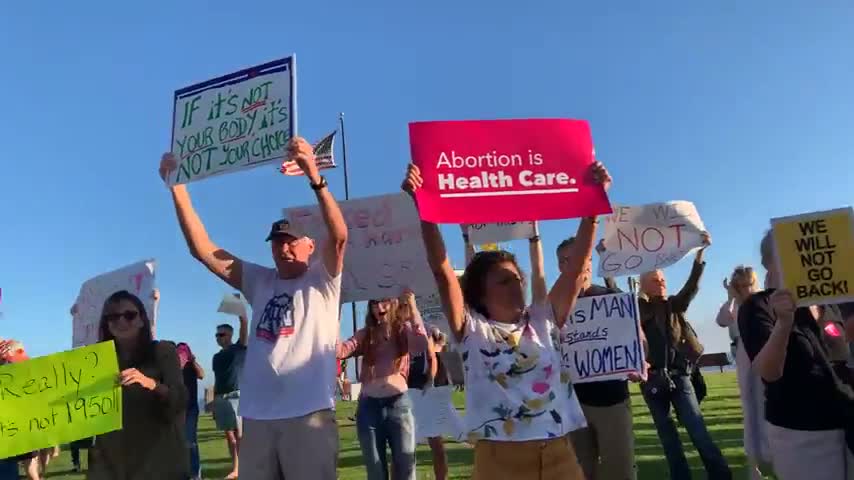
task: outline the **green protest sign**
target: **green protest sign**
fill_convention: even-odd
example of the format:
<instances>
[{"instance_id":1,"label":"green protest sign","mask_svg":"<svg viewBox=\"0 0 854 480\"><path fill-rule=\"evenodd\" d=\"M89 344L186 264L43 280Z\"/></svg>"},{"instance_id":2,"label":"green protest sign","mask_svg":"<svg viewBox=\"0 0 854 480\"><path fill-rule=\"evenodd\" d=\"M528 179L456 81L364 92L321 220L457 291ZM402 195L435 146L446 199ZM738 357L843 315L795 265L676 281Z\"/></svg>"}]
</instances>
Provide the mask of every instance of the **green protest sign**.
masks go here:
<instances>
[{"instance_id":1,"label":"green protest sign","mask_svg":"<svg viewBox=\"0 0 854 480\"><path fill-rule=\"evenodd\" d=\"M122 425L122 392L117 380L119 373L114 343L110 341L13 364L0 366L0 458L5 458L120 429Z\"/></svg>"}]
</instances>

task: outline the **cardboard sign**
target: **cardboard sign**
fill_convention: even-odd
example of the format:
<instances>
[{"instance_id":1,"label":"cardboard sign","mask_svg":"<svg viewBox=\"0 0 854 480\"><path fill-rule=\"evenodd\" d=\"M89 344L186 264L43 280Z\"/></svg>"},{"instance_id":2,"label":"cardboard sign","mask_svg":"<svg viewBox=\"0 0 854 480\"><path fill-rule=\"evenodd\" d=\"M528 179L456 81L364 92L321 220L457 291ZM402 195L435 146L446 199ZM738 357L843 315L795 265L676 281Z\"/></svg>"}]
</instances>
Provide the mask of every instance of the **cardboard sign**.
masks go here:
<instances>
[{"instance_id":1,"label":"cardboard sign","mask_svg":"<svg viewBox=\"0 0 854 480\"><path fill-rule=\"evenodd\" d=\"M645 363L640 334L640 325L636 295L629 293L578 298L574 310L561 331L562 371L567 372L574 383L584 383L609 380L619 380L626 379L630 373L644 374Z\"/></svg>"},{"instance_id":2,"label":"cardboard sign","mask_svg":"<svg viewBox=\"0 0 854 480\"><path fill-rule=\"evenodd\" d=\"M339 203L350 231L345 258L341 298L342 303L397 297L408 287L418 295L433 294L436 290L435 282L430 272L422 239L420 221L412 200L408 195L401 193L355 199ZM329 235L318 205L313 205L285 209L285 217L316 241L319 250Z\"/></svg>"},{"instance_id":3,"label":"cardboard sign","mask_svg":"<svg viewBox=\"0 0 854 480\"><path fill-rule=\"evenodd\" d=\"M225 294L223 299L220 304L217 311L219 312L236 316L247 316L246 306L240 294Z\"/></svg>"},{"instance_id":4,"label":"cardboard sign","mask_svg":"<svg viewBox=\"0 0 854 480\"><path fill-rule=\"evenodd\" d=\"M412 160L421 170L424 186L416 192L421 219L436 223L488 223L571 218L609 213L611 209L603 188L594 183L589 171L593 158L592 140L587 122L576 120L532 119L518 120L419 122L409 124Z\"/></svg>"},{"instance_id":5,"label":"cardboard sign","mask_svg":"<svg viewBox=\"0 0 854 480\"><path fill-rule=\"evenodd\" d=\"M498 243L522 239L529 239L535 236L535 222L531 221L523 222L509 222L491 223L487 224L483 223L466 225L467 232L469 236L470 240L473 244L483 244Z\"/></svg>"},{"instance_id":6,"label":"cardboard sign","mask_svg":"<svg viewBox=\"0 0 854 480\"><path fill-rule=\"evenodd\" d=\"M605 224L604 243L605 251L600 253L598 273L599 277L613 277L638 274L665 268L675 263L703 246L701 234L706 229L693 203L685 201L672 201L640 206L615 206L614 213L606 218Z\"/></svg>"},{"instance_id":7,"label":"cardboard sign","mask_svg":"<svg viewBox=\"0 0 854 480\"><path fill-rule=\"evenodd\" d=\"M122 391L117 381L119 372L114 343L110 341L13 364L0 366L0 458L10 457L121 429L122 425Z\"/></svg>"},{"instance_id":8,"label":"cardboard sign","mask_svg":"<svg viewBox=\"0 0 854 480\"><path fill-rule=\"evenodd\" d=\"M170 185L187 183L212 176L256 167L276 161L282 162L288 142L296 133L296 101L295 56L285 58L249 68L178 90L174 96L172 150L179 167L168 175L167 181Z\"/></svg>"},{"instance_id":9,"label":"cardboard sign","mask_svg":"<svg viewBox=\"0 0 854 480\"><path fill-rule=\"evenodd\" d=\"M153 294L155 287L155 259L138 262L98 276L88 280L82 285L75 304L76 310L72 317L72 347L76 347L98 343L98 331L103 305L109 296L118 291L125 290L137 296L144 304L150 320L153 334L155 330L157 314L153 298Z\"/></svg>"},{"instance_id":10,"label":"cardboard sign","mask_svg":"<svg viewBox=\"0 0 854 480\"><path fill-rule=\"evenodd\" d=\"M785 287L793 293L799 306L823 304L833 304L854 301L854 236L854 216L851 207L840 209L772 219L773 235L777 256L778 266L782 274Z\"/></svg>"}]
</instances>

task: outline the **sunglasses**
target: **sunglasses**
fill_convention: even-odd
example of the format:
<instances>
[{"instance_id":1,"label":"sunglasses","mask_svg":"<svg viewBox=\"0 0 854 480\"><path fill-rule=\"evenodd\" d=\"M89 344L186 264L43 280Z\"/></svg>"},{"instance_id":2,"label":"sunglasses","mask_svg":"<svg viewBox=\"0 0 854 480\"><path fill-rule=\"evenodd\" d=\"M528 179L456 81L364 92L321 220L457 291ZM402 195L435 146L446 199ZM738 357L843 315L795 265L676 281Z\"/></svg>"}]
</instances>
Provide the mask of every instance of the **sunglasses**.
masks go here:
<instances>
[{"instance_id":1,"label":"sunglasses","mask_svg":"<svg viewBox=\"0 0 854 480\"><path fill-rule=\"evenodd\" d=\"M215 336L217 338L221 338L226 336L228 334L224 333L216 333Z\"/></svg>"},{"instance_id":2,"label":"sunglasses","mask_svg":"<svg viewBox=\"0 0 854 480\"><path fill-rule=\"evenodd\" d=\"M123 318L129 322L133 321L137 319L139 315L139 311L129 311L113 314L106 314L102 317L109 323L114 323Z\"/></svg>"}]
</instances>

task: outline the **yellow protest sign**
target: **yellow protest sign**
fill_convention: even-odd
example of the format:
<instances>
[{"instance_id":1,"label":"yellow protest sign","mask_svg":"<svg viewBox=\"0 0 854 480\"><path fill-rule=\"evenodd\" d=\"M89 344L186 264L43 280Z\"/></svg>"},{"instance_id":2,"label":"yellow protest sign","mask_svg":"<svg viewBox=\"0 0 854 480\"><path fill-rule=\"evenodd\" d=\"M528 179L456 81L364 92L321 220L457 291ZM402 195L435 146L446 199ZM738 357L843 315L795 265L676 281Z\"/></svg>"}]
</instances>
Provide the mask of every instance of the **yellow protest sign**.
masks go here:
<instances>
[{"instance_id":1,"label":"yellow protest sign","mask_svg":"<svg viewBox=\"0 0 854 480\"><path fill-rule=\"evenodd\" d=\"M488 244L484 244L480 245L480 250L483 251L499 251L499 245L496 243L486 243Z\"/></svg>"},{"instance_id":2,"label":"yellow protest sign","mask_svg":"<svg viewBox=\"0 0 854 480\"><path fill-rule=\"evenodd\" d=\"M122 393L117 381L119 372L114 343L110 341L13 364L0 366L0 458L5 458L120 429L122 425Z\"/></svg>"},{"instance_id":3,"label":"yellow protest sign","mask_svg":"<svg viewBox=\"0 0 854 480\"><path fill-rule=\"evenodd\" d=\"M783 277L784 286L794 294L799 306L818 304L835 304L854 300L854 235L854 215L850 207L846 208L781 218L772 219L773 234L779 267Z\"/></svg>"}]
</instances>

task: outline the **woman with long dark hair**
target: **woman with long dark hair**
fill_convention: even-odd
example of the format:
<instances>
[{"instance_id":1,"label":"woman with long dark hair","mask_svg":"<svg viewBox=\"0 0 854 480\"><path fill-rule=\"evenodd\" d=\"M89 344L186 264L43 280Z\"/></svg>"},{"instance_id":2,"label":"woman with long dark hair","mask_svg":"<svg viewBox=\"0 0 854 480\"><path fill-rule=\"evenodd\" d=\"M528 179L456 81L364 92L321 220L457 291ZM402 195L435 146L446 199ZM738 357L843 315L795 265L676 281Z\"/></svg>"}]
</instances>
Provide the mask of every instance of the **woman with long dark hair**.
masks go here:
<instances>
[{"instance_id":1,"label":"woman with long dark hair","mask_svg":"<svg viewBox=\"0 0 854 480\"><path fill-rule=\"evenodd\" d=\"M470 440L476 441L473 480L500 478L551 480L576 480L584 477L567 433L584 425L584 418L567 376L562 375L558 331L564 325L582 286L583 269L592 252L597 218L586 218L581 221L576 237L580 253L561 274L546 298L525 306L525 281L515 256L505 251L487 251L476 254L467 266L461 282L457 281L438 224L421 221L421 228L429 264L434 275L451 332L459 343L466 369L466 422ZM424 184L419 168L410 164L402 189L412 195ZM609 186L612 178L599 162L592 164L586 183Z\"/></svg>"},{"instance_id":2,"label":"woman with long dark hair","mask_svg":"<svg viewBox=\"0 0 854 480\"><path fill-rule=\"evenodd\" d=\"M93 452L96 461L91 464L87 478L94 480L185 480L189 477L188 459L184 435L184 418L187 396L174 343L153 340L151 322L142 301L136 296L126 291L120 291L111 295L104 304L99 327L99 341L114 341L117 352L122 390L123 429L97 436Z\"/></svg>"},{"instance_id":3,"label":"woman with long dark hair","mask_svg":"<svg viewBox=\"0 0 854 480\"><path fill-rule=\"evenodd\" d=\"M385 480L389 477L385 449L390 447L392 456L392 477L396 480L415 480L415 428L411 401L408 396L407 380L409 365L409 354L424 351L427 346L426 332L412 292L406 292L400 300L394 299L373 300L369 302L365 328L359 330L349 339L338 346L338 358L343 359L361 355L363 359L363 368L361 377L362 387L358 402L356 417L357 432L366 468L368 480Z\"/></svg>"}]
</instances>

